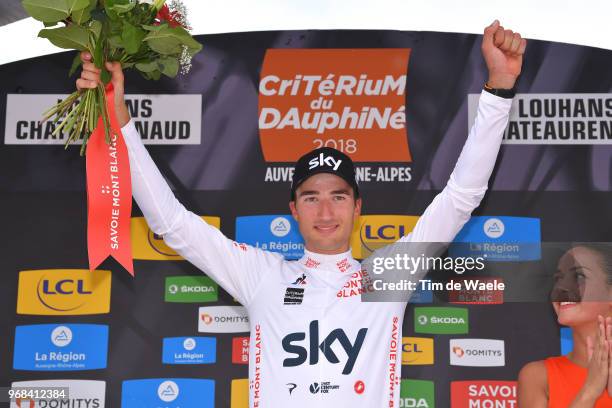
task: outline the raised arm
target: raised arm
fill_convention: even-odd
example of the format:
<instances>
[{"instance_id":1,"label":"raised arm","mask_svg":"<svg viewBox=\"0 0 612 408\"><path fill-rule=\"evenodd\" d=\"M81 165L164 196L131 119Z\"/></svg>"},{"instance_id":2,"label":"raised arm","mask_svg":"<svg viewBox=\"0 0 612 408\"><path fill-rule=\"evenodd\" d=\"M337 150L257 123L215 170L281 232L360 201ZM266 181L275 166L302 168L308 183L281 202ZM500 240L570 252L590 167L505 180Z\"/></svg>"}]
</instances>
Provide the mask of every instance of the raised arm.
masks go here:
<instances>
[{"instance_id":1,"label":"raised arm","mask_svg":"<svg viewBox=\"0 0 612 408\"><path fill-rule=\"evenodd\" d=\"M470 217L471 213L480 203L487 189L490 176L494 167L508 119L512 99L497 96L484 90L480 97L476 118L455 167L445 188L434 199L422 215L411 233L399 240L403 242L437 242L450 243ZM521 38L520 34L504 29L497 20L485 29L481 47L489 72L488 87L495 89L512 89L521 70L522 61L527 41Z\"/></svg>"},{"instance_id":2,"label":"raised arm","mask_svg":"<svg viewBox=\"0 0 612 408\"><path fill-rule=\"evenodd\" d=\"M112 82L115 92L115 107L118 121L128 149L132 184L132 193L148 224L152 231L162 236L166 244L208 275L245 306L249 304L266 271L277 269L282 261L282 255L260 250L253 247L237 243L227 238L217 229L207 224L197 215L187 210L175 197L170 188L148 153L129 115L124 99L124 79L120 64L115 62L105 65L112 75ZM81 54L83 61L83 71L76 84L79 89L95 87L100 79L100 71L90 62L91 56L85 52Z\"/></svg>"}]
</instances>

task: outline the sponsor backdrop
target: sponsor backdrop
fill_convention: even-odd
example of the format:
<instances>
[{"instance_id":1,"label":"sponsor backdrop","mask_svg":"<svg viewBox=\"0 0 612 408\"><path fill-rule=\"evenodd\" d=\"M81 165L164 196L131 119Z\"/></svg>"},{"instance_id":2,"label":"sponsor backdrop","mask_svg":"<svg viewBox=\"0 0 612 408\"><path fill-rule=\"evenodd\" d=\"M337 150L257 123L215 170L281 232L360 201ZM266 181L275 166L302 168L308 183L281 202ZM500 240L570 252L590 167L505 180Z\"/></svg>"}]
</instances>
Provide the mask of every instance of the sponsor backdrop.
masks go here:
<instances>
[{"instance_id":1,"label":"sponsor backdrop","mask_svg":"<svg viewBox=\"0 0 612 408\"><path fill-rule=\"evenodd\" d=\"M129 72L127 82L129 110L150 152L182 204L235 240L282 253L289 259L299 258L304 248L296 223L287 215L292 162L305 151L322 145L340 148L355 159L365 207L352 241L356 258L409 232L427 205L446 182L475 115L478 95L487 75L480 53L480 37L469 35L413 32L347 31L258 32L201 36L205 50L195 58L192 72L187 77L150 83ZM53 135L53 124L37 122L44 108L73 90L74 79L65 76L74 54L64 53L0 66L0 195L0 212L3 216L0 298L0 385L70 387L70 407L247 407L248 317L242 307L214 282L187 263L151 231L135 206L132 224L136 277L132 278L110 259L93 273L87 272L85 164L76 147L63 151L64 135ZM457 238L458 243L480 242L480 247L458 246L459 250L488 255L508 272L539 260L541 241L610 241L612 237L612 101L609 51L531 40L500 157L486 199ZM557 325L548 302L512 303L498 292L479 287L450 295L444 301L424 287L409 304L403 327L401 405L405 407L515 407L517 374L523 363L572 350L571 335ZM24 400L12 406L55 407L59 401L44 401L36 406Z\"/></svg>"}]
</instances>

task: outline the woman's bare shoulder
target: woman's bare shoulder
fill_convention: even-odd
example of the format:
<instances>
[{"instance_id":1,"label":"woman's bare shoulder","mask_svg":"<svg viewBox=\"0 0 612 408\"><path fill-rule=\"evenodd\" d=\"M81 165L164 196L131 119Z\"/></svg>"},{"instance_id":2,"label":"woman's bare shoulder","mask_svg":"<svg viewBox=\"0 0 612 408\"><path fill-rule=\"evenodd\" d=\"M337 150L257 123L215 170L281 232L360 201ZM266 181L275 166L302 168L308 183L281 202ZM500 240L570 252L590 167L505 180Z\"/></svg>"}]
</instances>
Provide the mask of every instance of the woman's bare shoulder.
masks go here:
<instances>
[{"instance_id":1,"label":"woman's bare shoulder","mask_svg":"<svg viewBox=\"0 0 612 408\"><path fill-rule=\"evenodd\" d=\"M522 376L526 380L535 381L542 378L545 383L547 375L545 361L543 360L539 360L537 361L533 361L528 363L523 366L519 373L519 382Z\"/></svg>"},{"instance_id":2,"label":"woman's bare shoulder","mask_svg":"<svg viewBox=\"0 0 612 408\"><path fill-rule=\"evenodd\" d=\"M519 373L518 380L518 407L546 407L548 400L547 369L544 360L540 360L527 363L522 368Z\"/></svg>"}]
</instances>

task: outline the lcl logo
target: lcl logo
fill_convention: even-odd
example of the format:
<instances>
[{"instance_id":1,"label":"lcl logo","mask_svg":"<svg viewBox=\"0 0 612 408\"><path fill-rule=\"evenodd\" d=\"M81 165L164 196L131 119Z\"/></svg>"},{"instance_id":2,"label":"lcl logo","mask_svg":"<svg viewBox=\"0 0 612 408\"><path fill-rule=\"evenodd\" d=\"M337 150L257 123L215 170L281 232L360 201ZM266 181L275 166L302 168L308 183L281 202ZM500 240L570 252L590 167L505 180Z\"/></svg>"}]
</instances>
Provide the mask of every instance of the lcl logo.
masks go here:
<instances>
[{"instance_id":1,"label":"lcl logo","mask_svg":"<svg viewBox=\"0 0 612 408\"><path fill-rule=\"evenodd\" d=\"M91 294L92 292L85 289L84 280L80 279L77 280L69 279L58 280L54 285L49 279L43 279L40 286L42 287L42 293L46 295L54 295L58 294L63 295L69 295L74 293L81 294Z\"/></svg>"},{"instance_id":2,"label":"lcl logo","mask_svg":"<svg viewBox=\"0 0 612 408\"><path fill-rule=\"evenodd\" d=\"M377 228L373 229L371 225L365 225L364 230L364 238L368 240L395 240L405 235L405 225L383 225Z\"/></svg>"}]
</instances>

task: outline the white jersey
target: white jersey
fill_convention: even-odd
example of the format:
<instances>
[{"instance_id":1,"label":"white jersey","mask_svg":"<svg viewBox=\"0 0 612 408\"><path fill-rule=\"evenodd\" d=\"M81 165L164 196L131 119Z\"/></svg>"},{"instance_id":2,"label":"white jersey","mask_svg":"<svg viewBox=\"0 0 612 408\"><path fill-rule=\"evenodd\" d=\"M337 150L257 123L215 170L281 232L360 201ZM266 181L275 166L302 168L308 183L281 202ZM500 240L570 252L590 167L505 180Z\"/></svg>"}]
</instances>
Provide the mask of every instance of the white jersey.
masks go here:
<instances>
[{"instance_id":1,"label":"white jersey","mask_svg":"<svg viewBox=\"0 0 612 408\"><path fill-rule=\"evenodd\" d=\"M250 322L250 340L249 359L250 407L399 407L402 323L407 300L400 302L362 302L359 294L365 277L359 262L353 259L350 252L334 255L323 255L307 251L299 261L286 261L281 255L232 241L179 203L147 152L131 120L122 130L128 147L132 178L133 195L152 230L163 237L166 244L208 275L247 308ZM482 91L476 119L456 165L446 186L426 209L411 233L400 240L409 242L451 242L483 198L499 149L512 101Z\"/></svg>"}]
</instances>

